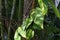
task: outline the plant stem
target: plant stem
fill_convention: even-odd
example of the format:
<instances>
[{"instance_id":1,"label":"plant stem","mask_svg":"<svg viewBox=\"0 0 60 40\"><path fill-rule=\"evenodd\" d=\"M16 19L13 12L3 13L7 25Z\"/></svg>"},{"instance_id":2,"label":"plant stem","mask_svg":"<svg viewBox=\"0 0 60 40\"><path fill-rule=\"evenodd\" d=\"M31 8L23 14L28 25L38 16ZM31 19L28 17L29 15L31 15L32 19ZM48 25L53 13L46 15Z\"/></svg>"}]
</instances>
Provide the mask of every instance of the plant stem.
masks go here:
<instances>
[{"instance_id":1,"label":"plant stem","mask_svg":"<svg viewBox=\"0 0 60 40\"><path fill-rule=\"evenodd\" d=\"M6 13L6 17L8 17L7 8L7 0L5 0L5 5Z\"/></svg>"},{"instance_id":2,"label":"plant stem","mask_svg":"<svg viewBox=\"0 0 60 40\"><path fill-rule=\"evenodd\" d=\"M1 19L2 15L1 11L2 7L1 9L2 5L2 0L0 0L0 23L1 35L2 40L4 40L3 33L3 29L2 24L1 21L2 23Z\"/></svg>"},{"instance_id":3,"label":"plant stem","mask_svg":"<svg viewBox=\"0 0 60 40\"><path fill-rule=\"evenodd\" d=\"M19 0L19 10L18 15L19 27L22 23L22 19L23 21L22 17L23 19L23 0Z\"/></svg>"},{"instance_id":4,"label":"plant stem","mask_svg":"<svg viewBox=\"0 0 60 40\"><path fill-rule=\"evenodd\" d=\"M16 0L13 0L13 4L11 12L10 21L9 27L8 30L8 40L10 40L10 33L11 21L13 17L15 6L15 4Z\"/></svg>"},{"instance_id":5,"label":"plant stem","mask_svg":"<svg viewBox=\"0 0 60 40\"><path fill-rule=\"evenodd\" d=\"M58 10L54 4L52 0L49 0L50 5L51 4L56 16L60 19L60 14Z\"/></svg>"},{"instance_id":6,"label":"plant stem","mask_svg":"<svg viewBox=\"0 0 60 40\"><path fill-rule=\"evenodd\" d=\"M1 23L0 21L1 32L1 34L2 40L4 40L3 33L3 28Z\"/></svg>"}]
</instances>

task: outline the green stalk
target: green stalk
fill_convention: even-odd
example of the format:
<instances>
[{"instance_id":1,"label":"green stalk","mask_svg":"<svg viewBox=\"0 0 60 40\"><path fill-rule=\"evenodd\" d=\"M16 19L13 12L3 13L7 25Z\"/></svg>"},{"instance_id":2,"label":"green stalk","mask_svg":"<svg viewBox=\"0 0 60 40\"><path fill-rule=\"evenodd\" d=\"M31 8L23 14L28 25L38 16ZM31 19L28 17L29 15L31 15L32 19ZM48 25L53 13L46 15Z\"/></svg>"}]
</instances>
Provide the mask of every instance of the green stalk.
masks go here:
<instances>
[{"instance_id":1,"label":"green stalk","mask_svg":"<svg viewBox=\"0 0 60 40\"><path fill-rule=\"evenodd\" d=\"M2 24L1 21L2 23L1 18L2 14L1 11L2 7L1 9L2 5L2 0L0 0L0 24L1 34L2 40L4 40L3 33L3 29Z\"/></svg>"},{"instance_id":2,"label":"green stalk","mask_svg":"<svg viewBox=\"0 0 60 40\"><path fill-rule=\"evenodd\" d=\"M1 19L0 19L1 38L2 38L2 40L4 40L4 37L3 37L3 27L1 22ZM1 17L0 17L1 18Z\"/></svg>"},{"instance_id":3,"label":"green stalk","mask_svg":"<svg viewBox=\"0 0 60 40\"><path fill-rule=\"evenodd\" d=\"M19 8L18 17L19 25L21 23L23 16L23 0L19 0Z\"/></svg>"},{"instance_id":4,"label":"green stalk","mask_svg":"<svg viewBox=\"0 0 60 40\"><path fill-rule=\"evenodd\" d=\"M6 17L8 17L7 8L8 7L7 0L5 0L5 5L6 13Z\"/></svg>"},{"instance_id":5,"label":"green stalk","mask_svg":"<svg viewBox=\"0 0 60 40\"><path fill-rule=\"evenodd\" d=\"M11 12L10 21L8 29L8 40L10 40L10 34L11 22L12 18L13 18L15 6L16 0L13 0L13 3Z\"/></svg>"},{"instance_id":6,"label":"green stalk","mask_svg":"<svg viewBox=\"0 0 60 40\"><path fill-rule=\"evenodd\" d=\"M58 10L54 4L52 0L49 0L50 5L51 4L56 16L60 19L60 14Z\"/></svg>"}]
</instances>

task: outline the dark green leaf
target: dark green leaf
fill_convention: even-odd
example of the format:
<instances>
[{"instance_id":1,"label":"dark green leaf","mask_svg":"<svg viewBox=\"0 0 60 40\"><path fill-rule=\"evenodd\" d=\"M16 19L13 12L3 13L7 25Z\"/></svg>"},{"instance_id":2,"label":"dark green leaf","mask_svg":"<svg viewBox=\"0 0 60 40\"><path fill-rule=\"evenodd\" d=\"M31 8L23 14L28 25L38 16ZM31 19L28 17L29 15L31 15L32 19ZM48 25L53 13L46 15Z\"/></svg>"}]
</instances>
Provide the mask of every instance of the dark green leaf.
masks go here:
<instances>
[{"instance_id":1,"label":"dark green leaf","mask_svg":"<svg viewBox=\"0 0 60 40\"><path fill-rule=\"evenodd\" d=\"M31 39L34 35L34 31L33 31L30 29L29 28L26 35L27 39Z\"/></svg>"}]
</instances>

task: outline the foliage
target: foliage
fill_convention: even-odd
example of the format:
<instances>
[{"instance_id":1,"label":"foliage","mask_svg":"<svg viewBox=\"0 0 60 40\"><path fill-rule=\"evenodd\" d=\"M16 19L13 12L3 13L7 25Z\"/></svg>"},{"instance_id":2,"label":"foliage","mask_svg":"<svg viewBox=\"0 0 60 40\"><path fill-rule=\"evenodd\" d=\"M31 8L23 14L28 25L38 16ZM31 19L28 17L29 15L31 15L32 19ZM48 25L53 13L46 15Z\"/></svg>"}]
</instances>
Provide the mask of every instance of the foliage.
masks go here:
<instances>
[{"instance_id":1,"label":"foliage","mask_svg":"<svg viewBox=\"0 0 60 40\"><path fill-rule=\"evenodd\" d=\"M46 3L47 2L45 2L42 0L38 0L39 7L37 7L34 9L32 11L29 17L27 18L25 19L27 20L24 20L20 28L19 26L15 33L14 39L16 39L18 37L19 39L18 34L19 33L21 35L20 38L21 36L29 40L34 36L34 32L31 28L29 31L28 27L31 25L32 28L33 26L33 30L34 28L37 29L39 28L39 30L44 29L43 24L44 18L44 14L45 16L48 10L48 8L46 7L48 7ZM33 25L30 24L32 24L32 23L33 21ZM35 26L36 25L38 26ZM16 35L17 35L17 36L16 37Z\"/></svg>"},{"instance_id":2,"label":"foliage","mask_svg":"<svg viewBox=\"0 0 60 40\"><path fill-rule=\"evenodd\" d=\"M59 13L60 8L59 11L54 4L54 1L53 3L54 0L25 0L27 1L23 0L0 0L0 40L26 40L24 39L29 40L60 40L60 35L59 37L60 33L60 11ZM29 16L25 19L24 21L25 16ZM16 29L17 27L17 31ZM15 35L14 33L15 31ZM14 35L14 39L13 37ZM28 14L30 15L27 15Z\"/></svg>"},{"instance_id":3,"label":"foliage","mask_svg":"<svg viewBox=\"0 0 60 40\"><path fill-rule=\"evenodd\" d=\"M20 28L19 26L15 33L16 38L15 36L14 39L16 39L18 37L19 38L17 35L16 37L16 33L18 35L19 32L21 38L21 36L29 40L34 36L34 30L33 29L41 30L42 29L43 31L44 27L43 24L44 20L44 16L47 14L48 8L48 4L50 3L52 7L52 8L54 11L57 17L60 19L60 15L58 9L57 9L52 1L53 0L38 0L38 2L39 6L32 10L30 16L25 19L27 20L24 20ZM52 33L55 32L53 33L59 32L60 29L58 29L54 27L47 27L48 34L47 35L50 33ZM30 26L31 25L32 29L28 27L30 27ZM33 21L33 25L30 24L32 24L32 23ZM21 40L21 39L20 38L20 40ZM50 39L49 38L49 40L50 40Z\"/></svg>"}]
</instances>

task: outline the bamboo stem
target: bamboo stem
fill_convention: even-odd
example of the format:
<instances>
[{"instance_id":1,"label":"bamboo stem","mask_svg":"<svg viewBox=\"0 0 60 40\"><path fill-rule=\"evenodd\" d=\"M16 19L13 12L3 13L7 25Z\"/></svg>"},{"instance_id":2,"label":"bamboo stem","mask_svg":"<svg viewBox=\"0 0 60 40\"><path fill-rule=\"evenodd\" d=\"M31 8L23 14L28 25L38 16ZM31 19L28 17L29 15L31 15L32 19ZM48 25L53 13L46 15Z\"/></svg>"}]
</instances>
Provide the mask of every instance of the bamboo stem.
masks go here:
<instances>
[{"instance_id":1,"label":"bamboo stem","mask_svg":"<svg viewBox=\"0 0 60 40\"><path fill-rule=\"evenodd\" d=\"M19 10L18 17L19 25L23 24L22 23L23 13L23 0L19 0Z\"/></svg>"},{"instance_id":2,"label":"bamboo stem","mask_svg":"<svg viewBox=\"0 0 60 40\"><path fill-rule=\"evenodd\" d=\"M7 0L5 0L5 5L6 13L6 17L8 17L7 8Z\"/></svg>"},{"instance_id":3,"label":"bamboo stem","mask_svg":"<svg viewBox=\"0 0 60 40\"><path fill-rule=\"evenodd\" d=\"M2 7L2 0L0 0L0 24L1 32L1 36L2 40L4 40L3 33L3 29L2 24L1 21L2 23L1 19L2 15L1 11Z\"/></svg>"},{"instance_id":4,"label":"bamboo stem","mask_svg":"<svg viewBox=\"0 0 60 40\"><path fill-rule=\"evenodd\" d=\"M3 33L3 28L1 23L0 21L1 32L1 34L2 40L4 40Z\"/></svg>"},{"instance_id":5,"label":"bamboo stem","mask_svg":"<svg viewBox=\"0 0 60 40\"><path fill-rule=\"evenodd\" d=\"M15 4L16 0L13 0L13 4L11 12L10 21L9 27L8 30L8 40L10 40L10 34L11 22L12 19L14 14Z\"/></svg>"}]
</instances>

